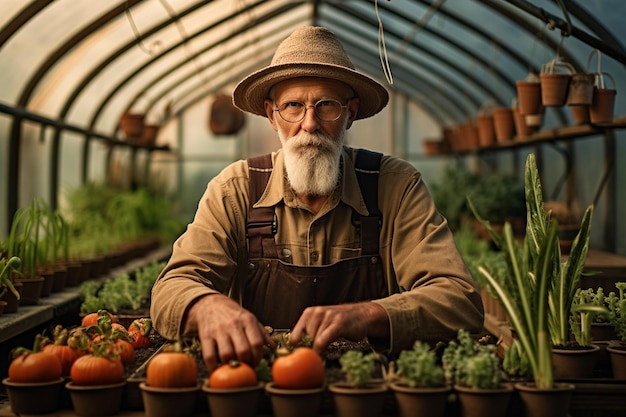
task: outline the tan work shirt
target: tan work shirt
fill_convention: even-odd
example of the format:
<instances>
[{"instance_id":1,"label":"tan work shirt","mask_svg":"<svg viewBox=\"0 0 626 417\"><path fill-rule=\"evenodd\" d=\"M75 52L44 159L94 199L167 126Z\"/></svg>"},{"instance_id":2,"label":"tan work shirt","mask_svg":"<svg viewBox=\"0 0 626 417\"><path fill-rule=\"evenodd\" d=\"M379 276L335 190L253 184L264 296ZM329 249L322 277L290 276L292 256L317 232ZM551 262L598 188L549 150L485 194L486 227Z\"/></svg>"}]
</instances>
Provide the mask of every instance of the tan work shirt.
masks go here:
<instances>
[{"instance_id":1,"label":"tan work shirt","mask_svg":"<svg viewBox=\"0 0 626 417\"><path fill-rule=\"evenodd\" d=\"M379 206L383 219L380 235L380 251L390 296L374 301L383 307L389 315L391 333L389 351L394 352L411 347L415 340L434 342L453 339L461 328L477 333L483 329L483 307L474 283L456 247L446 220L437 211L419 172L407 162L391 156L384 156L381 163L379 182ZM242 160L232 164L210 181L200 201L194 220L174 244L172 256L152 290L151 315L156 329L166 338L176 338L184 328L184 315L193 301L202 296L217 291L241 301L241 289L248 273L246 229L246 216L248 208L248 163ZM296 198L285 179L282 150L271 154L274 166L266 191L257 204L261 206L275 206L278 228L275 238L280 260L298 265L325 265L361 254L358 230L351 223L352 209L367 215L366 205L361 196L354 168L355 149L345 147L342 155L343 167L339 186L317 214L313 214Z\"/></svg>"}]
</instances>

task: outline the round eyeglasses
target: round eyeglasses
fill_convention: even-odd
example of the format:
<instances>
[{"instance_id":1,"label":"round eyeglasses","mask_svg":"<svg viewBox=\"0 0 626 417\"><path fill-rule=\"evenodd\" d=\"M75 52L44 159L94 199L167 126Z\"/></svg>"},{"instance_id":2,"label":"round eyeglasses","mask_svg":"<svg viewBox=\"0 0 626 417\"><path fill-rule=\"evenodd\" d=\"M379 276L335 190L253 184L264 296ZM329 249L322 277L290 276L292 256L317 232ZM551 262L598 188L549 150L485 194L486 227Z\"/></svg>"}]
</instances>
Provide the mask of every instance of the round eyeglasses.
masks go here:
<instances>
[{"instance_id":1,"label":"round eyeglasses","mask_svg":"<svg viewBox=\"0 0 626 417\"><path fill-rule=\"evenodd\" d=\"M287 122L294 123L302 121L306 115L306 111L309 107L313 107L315 115L319 120L327 122L338 120L341 116L344 108L347 108L347 104L345 105L341 104L338 100L330 99L321 99L313 105L307 105L303 102L291 101L286 102L273 109L278 112L281 118Z\"/></svg>"}]
</instances>

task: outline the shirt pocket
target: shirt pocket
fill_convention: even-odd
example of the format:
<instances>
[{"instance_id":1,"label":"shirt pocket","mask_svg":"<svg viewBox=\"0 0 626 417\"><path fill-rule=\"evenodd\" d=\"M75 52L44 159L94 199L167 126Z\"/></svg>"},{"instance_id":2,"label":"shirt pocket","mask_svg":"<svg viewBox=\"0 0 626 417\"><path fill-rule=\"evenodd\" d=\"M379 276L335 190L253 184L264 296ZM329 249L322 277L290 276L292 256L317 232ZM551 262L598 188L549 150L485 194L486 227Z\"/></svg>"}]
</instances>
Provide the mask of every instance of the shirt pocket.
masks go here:
<instances>
[{"instance_id":1,"label":"shirt pocket","mask_svg":"<svg viewBox=\"0 0 626 417\"><path fill-rule=\"evenodd\" d=\"M354 248L342 246L332 246L330 252L330 262L333 263L346 259L355 258L360 256L361 252L361 248Z\"/></svg>"}]
</instances>

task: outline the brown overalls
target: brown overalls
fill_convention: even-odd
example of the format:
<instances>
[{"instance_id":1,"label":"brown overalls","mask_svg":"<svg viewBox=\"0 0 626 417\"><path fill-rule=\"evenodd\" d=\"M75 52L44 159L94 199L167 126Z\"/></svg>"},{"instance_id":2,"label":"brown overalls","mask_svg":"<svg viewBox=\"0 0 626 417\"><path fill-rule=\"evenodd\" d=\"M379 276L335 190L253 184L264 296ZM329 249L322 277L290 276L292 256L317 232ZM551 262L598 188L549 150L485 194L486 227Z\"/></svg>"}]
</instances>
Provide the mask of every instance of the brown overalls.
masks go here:
<instances>
[{"instance_id":1,"label":"brown overalls","mask_svg":"<svg viewBox=\"0 0 626 417\"><path fill-rule=\"evenodd\" d=\"M361 255L324 266L298 266L284 262L278 258L274 237L278 227L272 207L252 208L265 190L272 170L271 155L266 155L248 159L250 178L250 205L247 224L249 248L249 275L244 289L243 306L253 312L262 323L275 329L292 329L306 307L317 305L329 305L377 299L389 295L379 252L379 229L382 219L377 202L379 169L381 154L360 149L357 154L355 169L361 192L371 216L363 216L353 213L353 225L361 230Z\"/></svg>"}]
</instances>

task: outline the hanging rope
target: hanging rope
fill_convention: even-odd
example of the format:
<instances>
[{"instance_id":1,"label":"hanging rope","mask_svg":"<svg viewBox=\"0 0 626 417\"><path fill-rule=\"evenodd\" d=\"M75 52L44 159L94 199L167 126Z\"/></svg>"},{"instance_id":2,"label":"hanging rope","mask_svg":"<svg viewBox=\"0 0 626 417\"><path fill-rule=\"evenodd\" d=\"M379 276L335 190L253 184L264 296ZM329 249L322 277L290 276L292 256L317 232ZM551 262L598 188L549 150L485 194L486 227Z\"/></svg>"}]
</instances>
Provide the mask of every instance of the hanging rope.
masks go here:
<instances>
[{"instance_id":1,"label":"hanging rope","mask_svg":"<svg viewBox=\"0 0 626 417\"><path fill-rule=\"evenodd\" d=\"M378 45L379 55L381 63L382 68L387 81L391 85L393 85L393 78L388 60L387 52L386 47L384 36L384 30L382 20L381 20L378 8L378 0L375 0L375 12L377 17L378 23Z\"/></svg>"},{"instance_id":2,"label":"hanging rope","mask_svg":"<svg viewBox=\"0 0 626 417\"><path fill-rule=\"evenodd\" d=\"M407 46L421 29L426 26L436 11L438 11L446 0L437 0L435 3L431 4L421 18L412 27L408 34L403 39L399 46L394 53L395 58L400 58L403 54L404 50ZM384 29L378 6L378 0L375 0L375 10L378 23L378 43L379 55L384 74L389 84L393 85L393 77L391 73L384 35Z\"/></svg>"}]
</instances>

